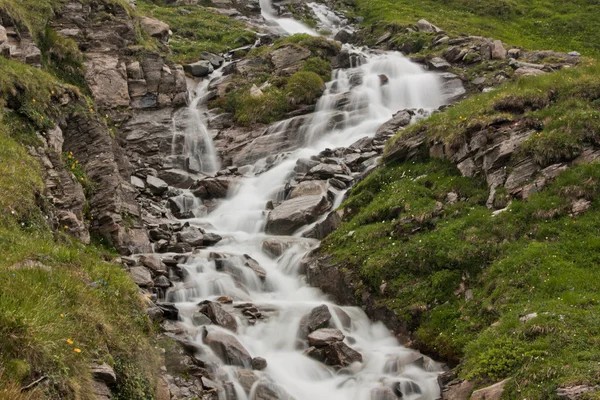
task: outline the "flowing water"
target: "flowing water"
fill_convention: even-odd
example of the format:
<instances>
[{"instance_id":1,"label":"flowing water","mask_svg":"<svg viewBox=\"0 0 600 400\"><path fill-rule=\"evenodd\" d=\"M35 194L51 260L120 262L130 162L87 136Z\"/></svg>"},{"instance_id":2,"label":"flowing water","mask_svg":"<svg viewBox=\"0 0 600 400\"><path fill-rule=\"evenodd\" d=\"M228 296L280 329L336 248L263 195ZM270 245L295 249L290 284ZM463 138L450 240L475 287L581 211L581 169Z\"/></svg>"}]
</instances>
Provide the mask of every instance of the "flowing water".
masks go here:
<instances>
[{"instance_id":1,"label":"flowing water","mask_svg":"<svg viewBox=\"0 0 600 400\"><path fill-rule=\"evenodd\" d=\"M440 396L436 379L441 367L428 359L420 359L418 353L402 347L382 323L372 323L360 308L339 306L330 302L322 292L307 285L303 279L300 262L307 252L318 245L318 241L301 237L302 229L291 237L272 237L264 233L266 217L265 204L274 199L291 176L297 159L313 156L323 149L347 146L366 136L373 136L378 128L399 110L407 108L435 109L444 103L438 78L396 53L376 54L362 53L354 49L354 68L336 71L315 111L300 129L301 140L293 151L277 159L276 164L265 170L265 159L257 161L252 169L258 174L249 173L221 204L205 217L188 220L195 225L222 236L223 240L211 247L189 255L184 265L188 275L185 283L179 283L167 293L167 299L176 303L185 324L202 350L202 357L215 365L221 380L233 382L235 397L240 400L284 398L288 395L298 400L386 400L394 398L432 400ZM362 354L363 361L339 370L333 369L303 354L306 347L299 344L298 335L302 318L314 308L326 304L332 316L332 325L345 335L344 343ZM234 335L252 357L263 357L268 361L265 371L254 371L260 379L280 391L279 397L261 397L257 382L248 395L243 389L235 367L223 364L211 349L203 344L204 330ZM193 316L201 300L214 300L221 296L230 296L234 304L223 306L232 312L251 303L262 317L248 319L236 311L237 329L234 333L213 325L204 328L194 326ZM302 24L276 18L268 0L261 0L265 17L293 34ZM280 242L286 250L277 257L270 256L263 250L266 242ZM203 165L217 166L211 157L203 156ZM220 398L229 400L234 396L221 389ZM340 190L334 205L339 205L342 194ZM256 261L263 269L255 268ZM393 388L392 393L382 388Z\"/></svg>"}]
</instances>

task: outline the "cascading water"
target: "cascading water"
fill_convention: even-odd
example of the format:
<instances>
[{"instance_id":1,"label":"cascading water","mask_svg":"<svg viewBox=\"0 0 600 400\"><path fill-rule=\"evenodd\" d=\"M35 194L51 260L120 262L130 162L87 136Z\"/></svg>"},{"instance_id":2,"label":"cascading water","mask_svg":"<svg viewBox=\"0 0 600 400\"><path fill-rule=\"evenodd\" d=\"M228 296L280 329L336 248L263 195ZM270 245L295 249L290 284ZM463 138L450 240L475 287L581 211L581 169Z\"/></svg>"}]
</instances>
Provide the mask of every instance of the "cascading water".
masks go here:
<instances>
[{"instance_id":1,"label":"cascading water","mask_svg":"<svg viewBox=\"0 0 600 400\"><path fill-rule=\"evenodd\" d=\"M173 136L171 148L172 157L177 167L191 173L213 174L219 170L219 162L214 144L207 127L205 115L206 109L205 105L208 94L208 87L210 80L208 77L199 83L193 96L183 116L184 125L180 130L174 118L173 125ZM221 71L216 71L209 78L217 78L221 75Z\"/></svg>"},{"instance_id":2,"label":"cascading water","mask_svg":"<svg viewBox=\"0 0 600 400\"><path fill-rule=\"evenodd\" d=\"M293 399L300 400L387 400L400 397L411 400L432 400L440 397L436 377L440 370L437 364L400 345L383 324L371 322L360 308L342 307L328 301L322 292L304 283L301 259L319 243L315 240L300 237L303 228L293 236L272 236L265 234L266 206L268 201L277 200L287 180L293 175L297 159L309 157L324 149L349 145L361 138L375 135L378 128L399 110L407 108L435 109L444 103L436 75L426 72L396 53L378 54L357 53L355 67L336 71L314 113L300 129L303 144L265 172L256 175L248 174L234 192L206 217L187 220L224 239L208 249L189 254L185 263L187 279L169 290L167 299L176 303L188 331L201 351L198 357L220 382L219 398L229 400ZM306 317L315 307L324 305L331 315L330 326L343 332L345 343L362 355L362 360L337 371L305 354L306 346L300 334ZM221 296L229 296L234 303L221 305L236 318L229 330L213 325L205 326L198 314L198 303L205 300L230 302ZM249 361L236 345L244 347L252 357L263 357L267 362L266 370L253 372L256 376L248 382ZM226 337L230 347L219 352L205 343L219 336ZM274 19L268 0L260 0L264 13ZM254 172L264 169L265 161L261 160L254 165ZM338 191L333 206L340 205L342 191ZM266 251L274 243L279 247L279 251Z\"/></svg>"},{"instance_id":3,"label":"cascading water","mask_svg":"<svg viewBox=\"0 0 600 400\"><path fill-rule=\"evenodd\" d=\"M264 19L269 23L278 26L284 33L292 35L295 34L304 33L315 36L318 34L315 31L302 23L292 18L280 18L277 16L277 12L273 7L270 0L258 0L261 8L261 13Z\"/></svg>"}]
</instances>

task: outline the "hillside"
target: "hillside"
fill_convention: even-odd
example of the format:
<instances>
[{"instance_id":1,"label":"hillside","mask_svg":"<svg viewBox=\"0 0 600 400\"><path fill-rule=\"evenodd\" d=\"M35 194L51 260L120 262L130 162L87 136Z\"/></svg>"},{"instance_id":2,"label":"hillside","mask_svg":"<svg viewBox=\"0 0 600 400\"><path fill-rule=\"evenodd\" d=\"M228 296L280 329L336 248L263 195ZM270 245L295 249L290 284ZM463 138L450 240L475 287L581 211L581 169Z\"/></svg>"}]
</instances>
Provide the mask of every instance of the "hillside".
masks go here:
<instances>
[{"instance_id":1,"label":"hillside","mask_svg":"<svg viewBox=\"0 0 600 400\"><path fill-rule=\"evenodd\" d=\"M322 34L329 34L308 2L274 2L274 20L264 21L258 0L0 0L0 400L74 399L117 400L237 399L344 398L360 392L341 378L346 372L374 382L362 397L388 400L432 389L446 400L468 400L472 391L499 384L502 399L600 399L600 307L598 270L600 259L600 64L599 1L358 0L332 1L331 20L355 23L346 41L371 48L359 54L326 37L282 32L274 22L280 17L300 19ZM340 131L371 118L372 82L379 88L390 87L392 75L361 69L346 76L331 73L390 54L403 74L428 79L424 70L439 72L439 80L423 80L458 92L444 99L461 100L430 114L418 109L401 110L369 139L325 149L308 148L308 137ZM409 361L393 360L399 381L390 381L387 363L376 372L349 368L365 360L384 360L368 347L382 337L389 354L410 355ZM305 395L315 376L284 386L281 373L310 365L323 375L318 394ZM439 386L429 358L398 346L386 330L360 328L382 320L407 347L444 364ZM445 34L416 27L423 18L444 29ZM306 280L340 302L336 304L304 285ZM327 113L317 114L323 94ZM403 51L413 64L391 52ZM235 198L246 189L249 198Z\"/></svg>"}]
</instances>

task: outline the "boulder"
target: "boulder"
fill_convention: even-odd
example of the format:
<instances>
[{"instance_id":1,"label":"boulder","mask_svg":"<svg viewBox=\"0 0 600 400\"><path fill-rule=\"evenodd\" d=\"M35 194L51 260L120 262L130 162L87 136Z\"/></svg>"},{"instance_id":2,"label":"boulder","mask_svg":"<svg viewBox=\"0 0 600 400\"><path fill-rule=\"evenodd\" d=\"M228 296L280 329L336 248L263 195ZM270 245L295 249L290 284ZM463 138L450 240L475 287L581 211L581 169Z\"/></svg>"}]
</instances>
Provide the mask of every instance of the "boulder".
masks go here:
<instances>
[{"instance_id":1,"label":"boulder","mask_svg":"<svg viewBox=\"0 0 600 400\"><path fill-rule=\"evenodd\" d=\"M157 38L162 41L167 41L169 37L170 33L170 28L167 24L162 21L153 18L142 16L140 19L140 24L142 28L149 36Z\"/></svg>"},{"instance_id":2,"label":"boulder","mask_svg":"<svg viewBox=\"0 0 600 400\"><path fill-rule=\"evenodd\" d=\"M353 42L355 38L354 32L351 30L346 28L342 28L344 29L339 30L334 37L334 40L338 41L344 44Z\"/></svg>"},{"instance_id":3,"label":"boulder","mask_svg":"<svg viewBox=\"0 0 600 400\"><path fill-rule=\"evenodd\" d=\"M220 331L211 330L204 338L204 343L210 347L227 365L235 365L243 367L250 367L252 362L252 358L246 349L242 345L233 335Z\"/></svg>"},{"instance_id":4,"label":"boulder","mask_svg":"<svg viewBox=\"0 0 600 400\"><path fill-rule=\"evenodd\" d=\"M204 77L208 75L214 71L214 68L210 61L205 60L201 60L191 64L184 65L184 72L188 73L194 77Z\"/></svg>"},{"instance_id":5,"label":"boulder","mask_svg":"<svg viewBox=\"0 0 600 400\"><path fill-rule=\"evenodd\" d=\"M424 19L420 19L417 23L418 28L420 32L431 32L438 33L443 32L441 29Z\"/></svg>"},{"instance_id":6,"label":"boulder","mask_svg":"<svg viewBox=\"0 0 600 400\"><path fill-rule=\"evenodd\" d=\"M92 364L90 368L92 373L93 378L98 381L102 381L108 385L114 385L116 382L116 375L112 367L105 363L101 364Z\"/></svg>"},{"instance_id":7,"label":"boulder","mask_svg":"<svg viewBox=\"0 0 600 400\"><path fill-rule=\"evenodd\" d=\"M320 181L303 181L296 187L292 191L289 198L292 199L304 196L319 195L323 195L327 193L328 187L327 181Z\"/></svg>"},{"instance_id":8,"label":"boulder","mask_svg":"<svg viewBox=\"0 0 600 400\"><path fill-rule=\"evenodd\" d=\"M253 271L263 282L266 278L267 273L266 271L258 262L248 255L244 254L245 263L243 264L247 267L253 270Z\"/></svg>"},{"instance_id":9,"label":"boulder","mask_svg":"<svg viewBox=\"0 0 600 400\"><path fill-rule=\"evenodd\" d=\"M318 165L319 165L319 161L312 160L312 159L305 158L301 158L297 160L296 165L294 169L295 172L300 173L307 173L314 167Z\"/></svg>"},{"instance_id":10,"label":"boulder","mask_svg":"<svg viewBox=\"0 0 600 400\"><path fill-rule=\"evenodd\" d=\"M434 57L432 58L427 60L427 64L431 70L446 70L450 68L451 64L447 61L444 59L440 57Z\"/></svg>"},{"instance_id":11,"label":"boulder","mask_svg":"<svg viewBox=\"0 0 600 400\"><path fill-rule=\"evenodd\" d=\"M168 184L164 181L161 179L151 175L148 175L146 179L146 183L151 193L155 195L159 195L167 191L168 189Z\"/></svg>"},{"instance_id":12,"label":"boulder","mask_svg":"<svg viewBox=\"0 0 600 400\"><path fill-rule=\"evenodd\" d=\"M316 330L326 328L330 326L331 314L327 305L323 304L323 305L313 308L309 314L302 318L300 325L300 330L307 338L308 334Z\"/></svg>"},{"instance_id":13,"label":"boulder","mask_svg":"<svg viewBox=\"0 0 600 400\"><path fill-rule=\"evenodd\" d=\"M247 394L250 393L253 386L259 379L255 373L250 370L244 369L239 369L235 371L237 379L239 383Z\"/></svg>"},{"instance_id":14,"label":"boulder","mask_svg":"<svg viewBox=\"0 0 600 400\"><path fill-rule=\"evenodd\" d=\"M514 73L516 77L531 76L537 76L546 74L546 72L540 69L534 68L525 67L521 67L516 69Z\"/></svg>"},{"instance_id":15,"label":"boulder","mask_svg":"<svg viewBox=\"0 0 600 400\"><path fill-rule=\"evenodd\" d=\"M266 234L285 235L291 235L302 226L316 221L318 217L330 208L330 203L324 195L312 195L295 198L285 201L270 212L267 219L266 230Z\"/></svg>"},{"instance_id":16,"label":"boulder","mask_svg":"<svg viewBox=\"0 0 600 400\"><path fill-rule=\"evenodd\" d=\"M288 394L279 386L271 382L265 381L261 381L257 384L253 400L294 400L294 398Z\"/></svg>"},{"instance_id":17,"label":"boulder","mask_svg":"<svg viewBox=\"0 0 600 400\"><path fill-rule=\"evenodd\" d=\"M472 391L476 385L472 382L465 380L461 382L447 387L442 393L442 400L468 400Z\"/></svg>"},{"instance_id":18,"label":"boulder","mask_svg":"<svg viewBox=\"0 0 600 400\"><path fill-rule=\"evenodd\" d=\"M203 245L204 241L204 237L203 232L198 228L193 226L189 226L184 228L179 232L177 234L177 241L188 244L193 247L199 247Z\"/></svg>"},{"instance_id":19,"label":"boulder","mask_svg":"<svg viewBox=\"0 0 600 400\"><path fill-rule=\"evenodd\" d=\"M205 314L200 312L195 312L192 316L192 323L196 326L211 325L212 323L211 319Z\"/></svg>"},{"instance_id":20,"label":"boulder","mask_svg":"<svg viewBox=\"0 0 600 400\"><path fill-rule=\"evenodd\" d=\"M200 57L202 60L209 61L210 63L213 67L215 69L219 68L223 63L225 60L224 58L218 55L204 51L200 53Z\"/></svg>"},{"instance_id":21,"label":"boulder","mask_svg":"<svg viewBox=\"0 0 600 400\"><path fill-rule=\"evenodd\" d=\"M345 336L341 331L337 329L327 328L322 328L324 329L319 329L312 332L308 335L308 341L311 346L320 347L326 346L335 342L339 342L344 340Z\"/></svg>"},{"instance_id":22,"label":"boulder","mask_svg":"<svg viewBox=\"0 0 600 400\"><path fill-rule=\"evenodd\" d=\"M130 98L128 89L127 74L125 63L119 60L118 56L107 53L91 53L87 52L85 64L85 78L89 87L98 106L102 107L111 108L122 106L126 107L130 105Z\"/></svg>"},{"instance_id":23,"label":"boulder","mask_svg":"<svg viewBox=\"0 0 600 400\"><path fill-rule=\"evenodd\" d=\"M474 391L471 396L470 400L500 400L504 391L504 386L508 383L510 379L506 379L502 381L488 387Z\"/></svg>"},{"instance_id":24,"label":"boulder","mask_svg":"<svg viewBox=\"0 0 600 400\"><path fill-rule=\"evenodd\" d=\"M140 263L152 271L156 273L162 272L166 273L166 266L162 262L160 256L156 254L151 254L147 255L140 256Z\"/></svg>"},{"instance_id":25,"label":"boulder","mask_svg":"<svg viewBox=\"0 0 600 400\"><path fill-rule=\"evenodd\" d=\"M257 370L262 370L266 369L267 365L267 361L264 358L260 357L256 357L252 359L252 369Z\"/></svg>"},{"instance_id":26,"label":"boulder","mask_svg":"<svg viewBox=\"0 0 600 400\"><path fill-rule=\"evenodd\" d=\"M346 367L355 362L362 362L362 355L342 342L338 341L321 348L312 347L306 350L306 355L317 360L322 362L327 365L335 367Z\"/></svg>"},{"instance_id":27,"label":"boulder","mask_svg":"<svg viewBox=\"0 0 600 400\"><path fill-rule=\"evenodd\" d=\"M502 43L500 40L494 40L491 46L491 58L494 59L506 59L507 57L507 52Z\"/></svg>"},{"instance_id":28,"label":"boulder","mask_svg":"<svg viewBox=\"0 0 600 400\"><path fill-rule=\"evenodd\" d=\"M303 234L303 237L312 238L320 240L324 239L327 236L339 227L342 223L342 218L343 212L339 210L337 211L331 211L327 216L325 220L314 225L314 227Z\"/></svg>"},{"instance_id":29,"label":"boulder","mask_svg":"<svg viewBox=\"0 0 600 400\"><path fill-rule=\"evenodd\" d=\"M410 110L400 110L389 120L379 127L375 135L376 138L378 138L395 135L400 127L404 127L410 124L414 112Z\"/></svg>"},{"instance_id":30,"label":"boulder","mask_svg":"<svg viewBox=\"0 0 600 400\"><path fill-rule=\"evenodd\" d=\"M204 314L207 315L214 324L221 326L234 332L237 330L237 323L234 317L223 309L223 308L219 303L208 301L204 301L199 304L200 306L199 311Z\"/></svg>"},{"instance_id":31,"label":"boulder","mask_svg":"<svg viewBox=\"0 0 600 400\"><path fill-rule=\"evenodd\" d=\"M275 68L275 69L280 70L291 66L297 64L311 56L311 51L307 49L290 45L279 48L271 52L271 61Z\"/></svg>"},{"instance_id":32,"label":"boulder","mask_svg":"<svg viewBox=\"0 0 600 400\"><path fill-rule=\"evenodd\" d=\"M0 25L0 45L4 43L8 40L7 32L5 28L4 27Z\"/></svg>"},{"instance_id":33,"label":"boulder","mask_svg":"<svg viewBox=\"0 0 600 400\"><path fill-rule=\"evenodd\" d=\"M133 280L138 286L143 287L149 287L153 286L153 282L152 277L150 272L147 268L140 266L130 268L129 272Z\"/></svg>"},{"instance_id":34,"label":"boulder","mask_svg":"<svg viewBox=\"0 0 600 400\"><path fill-rule=\"evenodd\" d=\"M234 181L232 178L224 176L217 177L203 179L195 182L191 189L192 189L194 195L204 200L217 199L225 198L227 195L231 186Z\"/></svg>"},{"instance_id":35,"label":"boulder","mask_svg":"<svg viewBox=\"0 0 600 400\"><path fill-rule=\"evenodd\" d=\"M309 171L309 174L320 179L326 179L334 177L336 175L343 174L346 172L342 166L338 164L329 164L321 163L314 167Z\"/></svg>"}]
</instances>

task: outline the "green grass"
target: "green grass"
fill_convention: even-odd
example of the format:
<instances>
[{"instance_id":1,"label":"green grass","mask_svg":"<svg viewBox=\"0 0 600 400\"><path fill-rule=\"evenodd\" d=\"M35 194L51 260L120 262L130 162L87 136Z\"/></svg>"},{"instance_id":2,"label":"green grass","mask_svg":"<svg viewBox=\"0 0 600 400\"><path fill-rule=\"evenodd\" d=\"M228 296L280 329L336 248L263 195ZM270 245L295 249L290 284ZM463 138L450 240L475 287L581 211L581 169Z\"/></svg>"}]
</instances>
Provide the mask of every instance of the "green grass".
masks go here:
<instances>
[{"instance_id":1,"label":"green grass","mask_svg":"<svg viewBox=\"0 0 600 400\"><path fill-rule=\"evenodd\" d=\"M484 385L512 376L507 398L551 399L557 386L600 383L599 347L600 337L600 280L597 269L600 262L600 164L582 165L569 169L544 191L531 197L527 202L513 201L508 210L494 218L485 206L487 191L485 182L463 177L453 165L441 160L389 165L371 175L354 189L343 206L349 213L346 222L323 242L323 251L334 256L335 261L356 274L366 289L375 295L378 302L396 311L410 326L420 349L459 365L460 375ZM569 216L572 202L580 197L592 201L590 211L577 217ZM473 300L467 301L454 293L462 282L473 291ZM448 191L454 191L462 201L455 204L444 204ZM525 323L519 322L519 317L536 311L539 316ZM388 282L384 294L380 293L382 282Z\"/></svg>"},{"instance_id":2,"label":"green grass","mask_svg":"<svg viewBox=\"0 0 600 400\"><path fill-rule=\"evenodd\" d=\"M600 54L600 21L597 17L600 4L597 0L577 0L565 2L554 0L508 0L492 1L470 0L354 0L349 2L354 12L365 17L367 23L392 23L405 25L414 24L420 19L424 18L450 32L484 36L502 40L512 45L519 46L532 50L578 51L585 55L596 57Z\"/></svg>"},{"instance_id":3,"label":"green grass","mask_svg":"<svg viewBox=\"0 0 600 400\"><path fill-rule=\"evenodd\" d=\"M253 43L256 37L255 33L249 30L243 23L200 6L190 6L157 4L147 1L138 1L138 8L141 13L158 19L167 23L170 27L174 34L169 44L173 52L173 59L180 63L186 63L198 60L202 51L206 51L214 53L221 53L231 49Z\"/></svg>"},{"instance_id":4,"label":"green grass","mask_svg":"<svg viewBox=\"0 0 600 400\"><path fill-rule=\"evenodd\" d=\"M529 155L542 165L573 159L587 145L597 145L600 139L600 64L590 61L585 66L574 68L567 68L554 73L536 77L525 77L504 85L496 90L469 98L397 134L388 144L387 150L389 155L397 140L425 131L429 138L442 141L449 145L458 144L471 133L484 129L490 124L500 121L519 121L539 131L522 144L520 150L524 154Z\"/></svg>"}]
</instances>

